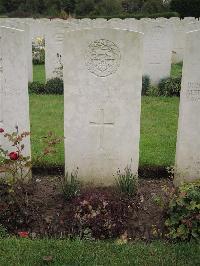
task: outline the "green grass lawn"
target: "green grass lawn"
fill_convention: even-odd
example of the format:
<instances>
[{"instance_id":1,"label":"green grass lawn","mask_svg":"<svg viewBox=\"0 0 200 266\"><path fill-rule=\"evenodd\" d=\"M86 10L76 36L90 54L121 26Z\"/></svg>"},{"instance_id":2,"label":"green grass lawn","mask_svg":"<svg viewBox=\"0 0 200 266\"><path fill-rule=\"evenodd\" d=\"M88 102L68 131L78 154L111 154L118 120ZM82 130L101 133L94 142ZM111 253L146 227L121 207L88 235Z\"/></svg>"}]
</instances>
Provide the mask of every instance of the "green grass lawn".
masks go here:
<instances>
[{"instance_id":1,"label":"green grass lawn","mask_svg":"<svg viewBox=\"0 0 200 266\"><path fill-rule=\"evenodd\" d=\"M140 154L140 165L170 166L174 163L176 139L178 112L179 99L174 97L173 98L155 97L143 97L142 102L141 131ZM63 136L64 122L63 116L64 108L63 96L57 95L30 95L30 102L31 127L32 137L32 147L33 159L35 158L37 153L41 150L42 144L38 138L45 135L49 130L55 131L57 135ZM59 145L59 152L51 157L47 158L42 162L46 165L59 165L64 164L64 144Z\"/></svg>"},{"instance_id":2,"label":"green grass lawn","mask_svg":"<svg viewBox=\"0 0 200 266\"><path fill-rule=\"evenodd\" d=\"M182 74L182 68L183 64L182 63L178 63L176 64L172 64L171 73L171 77L180 77Z\"/></svg>"},{"instance_id":3,"label":"green grass lawn","mask_svg":"<svg viewBox=\"0 0 200 266\"><path fill-rule=\"evenodd\" d=\"M33 80L36 81L43 83L45 83L45 65L33 65Z\"/></svg>"},{"instance_id":4,"label":"green grass lawn","mask_svg":"<svg viewBox=\"0 0 200 266\"><path fill-rule=\"evenodd\" d=\"M194 266L199 265L200 257L200 245L193 243L168 244L163 242L154 242L147 245L143 243L119 245L114 243L98 242L91 242L59 240L31 240L10 238L6 239L0 240L0 265L3 266L13 265L18 266L29 266L55 265L59 266L63 265L76 266L88 266L93 265L97 266L110 265L125 266L129 265L144 266ZM42 259L47 256L52 258L50 262L46 262Z\"/></svg>"},{"instance_id":5,"label":"green grass lawn","mask_svg":"<svg viewBox=\"0 0 200 266\"><path fill-rule=\"evenodd\" d=\"M165 166L169 166L174 164L176 143L177 130L178 116L179 98L175 97L170 98L160 97L143 97L142 102L141 125L141 130L140 153L140 166L148 165Z\"/></svg>"},{"instance_id":6,"label":"green grass lawn","mask_svg":"<svg viewBox=\"0 0 200 266\"><path fill-rule=\"evenodd\" d=\"M35 240L12 238L0 239L0 266L6 266L10 265L21 266L34 266L50 265L59 266L63 265L76 266L81 265L88 266L92 265L97 266L117 265L121 266L131 265L141 266L193 266L200 265L200 245L197 243L179 243L173 244L157 241L147 244L142 242L120 245L116 243L99 241L99 242L82 241L56 240L51 239ZM140 165L161 165L166 166L174 163L178 112L179 98L149 97L142 97L141 129L140 156ZM63 137L63 113L64 107L63 96L43 95L30 95L30 108L32 139L32 148L33 158L35 158L37 153L41 150L42 146L40 137L45 135L49 130L54 131L59 135ZM64 164L64 148L63 143L59 147L59 152L43 162L46 166L59 165ZM44 75L36 72L42 72L42 66L36 66L35 71L38 79L44 79ZM50 262L44 261L44 257L50 258Z\"/></svg>"},{"instance_id":7,"label":"green grass lawn","mask_svg":"<svg viewBox=\"0 0 200 266\"><path fill-rule=\"evenodd\" d=\"M159 166L169 166L174 164L178 116L179 98L174 97L170 98L158 97L143 97L142 100L141 129L140 154L140 165L142 166L146 165ZM41 150L42 144L39 138L45 135L50 130L55 131L58 135L63 136L64 120L63 118L64 106L63 96L57 95L30 95L30 102L31 129L32 135L32 147L33 159L36 158L36 154ZM43 160L42 164L47 166L58 165L64 165L64 146L63 142L59 147L57 154ZM44 80L44 66L40 65L38 66L34 66L34 80ZM172 66L172 75L177 76L181 74L182 64L178 64Z\"/></svg>"},{"instance_id":8,"label":"green grass lawn","mask_svg":"<svg viewBox=\"0 0 200 266\"><path fill-rule=\"evenodd\" d=\"M34 95L30 95L30 111L31 131L32 149L33 161L37 156L37 154L41 151L43 146L42 144L41 137L46 136L47 132L51 131L55 132L59 136L63 136L64 132L64 118L63 114L64 110L64 101L63 96L57 95L36 95L32 94ZM64 165L64 145L63 143L58 146L58 152L47 158L47 156L41 163L49 166L58 165Z\"/></svg>"},{"instance_id":9,"label":"green grass lawn","mask_svg":"<svg viewBox=\"0 0 200 266\"><path fill-rule=\"evenodd\" d=\"M34 81L45 82L45 66L43 65L33 65L33 77ZM171 76L173 77L177 77L181 76L182 72L182 63L177 63L179 64L172 64L171 72Z\"/></svg>"}]
</instances>

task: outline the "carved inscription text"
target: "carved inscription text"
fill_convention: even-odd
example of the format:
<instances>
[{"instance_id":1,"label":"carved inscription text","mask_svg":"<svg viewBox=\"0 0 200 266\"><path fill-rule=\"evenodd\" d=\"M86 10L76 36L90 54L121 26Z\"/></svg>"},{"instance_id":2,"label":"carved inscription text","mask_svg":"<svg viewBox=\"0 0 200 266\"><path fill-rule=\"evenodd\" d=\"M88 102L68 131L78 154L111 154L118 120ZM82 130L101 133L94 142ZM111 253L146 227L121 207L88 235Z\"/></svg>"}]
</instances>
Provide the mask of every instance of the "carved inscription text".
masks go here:
<instances>
[{"instance_id":1,"label":"carved inscription text","mask_svg":"<svg viewBox=\"0 0 200 266\"><path fill-rule=\"evenodd\" d=\"M93 42L89 44L88 50L87 50L85 58L86 62L86 65L89 71L95 75L101 77L105 77L110 75L116 72L118 69L120 65L121 58L121 54L119 49L117 45L110 41L105 39L101 39Z\"/></svg>"}]
</instances>

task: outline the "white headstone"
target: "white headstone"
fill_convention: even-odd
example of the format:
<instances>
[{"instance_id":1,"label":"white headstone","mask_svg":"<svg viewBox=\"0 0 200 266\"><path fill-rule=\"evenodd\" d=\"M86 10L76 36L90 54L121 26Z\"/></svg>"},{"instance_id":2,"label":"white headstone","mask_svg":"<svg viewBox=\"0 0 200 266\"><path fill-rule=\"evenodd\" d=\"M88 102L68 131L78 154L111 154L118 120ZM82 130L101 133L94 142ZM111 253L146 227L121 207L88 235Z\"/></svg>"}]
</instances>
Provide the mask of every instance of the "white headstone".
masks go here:
<instances>
[{"instance_id":1,"label":"white headstone","mask_svg":"<svg viewBox=\"0 0 200 266\"><path fill-rule=\"evenodd\" d=\"M79 177L85 181L92 181L96 183L108 185L113 183L114 179L113 175L117 172L118 168L122 170L127 166L131 165L132 172L137 176L139 156L140 120L142 76L142 44L143 34L124 30L108 29L87 29L89 30L71 31L66 33L64 45L64 88L65 92L64 103L64 120L66 164L66 171L70 173L78 167L79 169Z\"/></svg>"},{"instance_id":2,"label":"white headstone","mask_svg":"<svg viewBox=\"0 0 200 266\"><path fill-rule=\"evenodd\" d=\"M26 54L25 52L26 46L25 34L24 31L5 27L0 27L0 127L3 128L7 132L11 133L16 131L16 125L20 132L30 132L29 109L28 84L28 72ZM30 146L30 138L26 138L24 154L31 155ZM11 146L1 139L1 143L5 149L10 150Z\"/></svg>"},{"instance_id":3,"label":"white headstone","mask_svg":"<svg viewBox=\"0 0 200 266\"><path fill-rule=\"evenodd\" d=\"M124 18L124 23L125 27L129 30L136 31L141 31L140 26L141 23L139 22L141 21L133 18L126 18L125 20Z\"/></svg>"},{"instance_id":4,"label":"white headstone","mask_svg":"<svg viewBox=\"0 0 200 266\"><path fill-rule=\"evenodd\" d=\"M178 19L176 20L175 20L171 23L173 30L174 37L173 38L172 56L172 63L178 63L183 61L184 48L185 42L185 38L186 28L183 21Z\"/></svg>"},{"instance_id":5,"label":"white headstone","mask_svg":"<svg viewBox=\"0 0 200 266\"><path fill-rule=\"evenodd\" d=\"M98 19L94 19L93 22L93 27L96 28L103 28L107 27L107 20L103 18L96 18Z\"/></svg>"},{"instance_id":6,"label":"white headstone","mask_svg":"<svg viewBox=\"0 0 200 266\"><path fill-rule=\"evenodd\" d=\"M161 79L165 78L170 76L171 69L172 47L173 42L171 25L167 23L157 22L143 22L142 29L143 34L144 32L144 75L148 75L150 77L152 85L157 85Z\"/></svg>"},{"instance_id":7,"label":"white headstone","mask_svg":"<svg viewBox=\"0 0 200 266\"><path fill-rule=\"evenodd\" d=\"M32 39L34 39L38 37L46 38L45 37L46 31L46 27L50 22L50 20L48 19L31 19L33 20L28 20L29 22L31 33Z\"/></svg>"},{"instance_id":8,"label":"white headstone","mask_svg":"<svg viewBox=\"0 0 200 266\"><path fill-rule=\"evenodd\" d=\"M200 31L194 31L186 34L186 46L184 58L182 87L180 100L179 121L177 144L176 157L175 185L179 185L183 181L191 181L196 179L200 179L200 77L199 73L200 69Z\"/></svg>"},{"instance_id":9,"label":"white headstone","mask_svg":"<svg viewBox=\"0 0 200 266\"><path fill-rule=\"evenodd\" d=\"M189 23L185 26L186 28L186 32L188 32L198 30L200 29L200 22L197 20Z\"/></svg>"},{"instance_id":10,"label":"white headstone","mask_svg":"<svg viewBox=\"0 0 200 266\"><path fill-rule=\"evenodd\" d=\"M63 73L62 68L63 62L62 64L63 50L63 46L64 34L65 30L69 28L69 23L63 22L56 22L52 21L46 28L46 33L45 38L46 36L45 43L45 64L46 78L47 80L53 78L57 77L62 78Z\"/></svg>"},{"instance_id":11,"label":"white headstone","mask_svg":"<svg viewBox=\"0 0 200 266\"><path fill-rule=\"evenodd\" d=\"M196 20L196 18L194 17L184 17L183 22L184 23L186 24L191 22L195 22Z\"/></svg>"},{"instance_id":12,"label":"white headstone","mask_svg":"<svg viewBox=\"0 0 200 266\"><path fill-rule=\"evenodd\" d=\"M23 19L6 19L5 21L1 23L1 27L2 26L19 29L23 30L25 33L26 47L24 51L25 52L27 56L28 70L28 81L31 82L33 81L33 73L32 56L32 39L31 35L30 28L29 24Z\"/></svg>"},{"instance_id":13,"label":"white headstone","mask_svg":"<svg viewBox=\"0 0 200 266\"><path fill-rule=\"evenodd\" d=\"M119 18L113 18L109 20L108 20L107 24L108 22L108 27L112 28L121 29L125 29L124 22L125 21Z\"/></svg>"},{"instance_id":14,"label":"white headstone","mask_svg":"<svg viewBox=\"0 0 200 266\"><path fill-rule=\"evenodd\" d=\"M93 23L93 20L92 20L88 18L83 18L85 19L81 19L80 22L80 27L85 28L89 28L87 27L91 28Z\"/></svg>"}]
</instances>

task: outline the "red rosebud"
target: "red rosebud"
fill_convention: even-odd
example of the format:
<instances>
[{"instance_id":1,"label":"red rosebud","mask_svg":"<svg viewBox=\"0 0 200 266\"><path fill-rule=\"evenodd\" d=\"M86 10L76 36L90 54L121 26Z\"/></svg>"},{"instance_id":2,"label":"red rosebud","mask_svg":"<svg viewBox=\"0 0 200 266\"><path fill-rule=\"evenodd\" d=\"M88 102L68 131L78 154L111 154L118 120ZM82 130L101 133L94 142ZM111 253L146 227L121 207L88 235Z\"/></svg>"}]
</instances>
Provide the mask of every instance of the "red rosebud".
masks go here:
<instances>
[{"instance_id":1,"label":"red rosebud","mask_svg":"<svg viewBox=\"0 0 200 266\"><path fill-rule=\"evenodd\" d=\"M23 232L18 232L19 237L24 238L28 238L29 234L28 232L22 231Z\"/></svg>"},{"instance_id":2,"label":"red rosebud","mask_svg":"<svg viewBox=\"0 0 200 266\"><path fill-rule=\"evenodd\" d=\"M4 131L4 129L2 128L0 128L0 133L3 133Z\"/></svg>"},{"instance_id":3,"label":"red rosebud","mask_svg":"<svg viewBox=\"0 0 200 266\"><path fill-rule=\"evenodd\" d=\"M13 160L18 160L19 156L20 155L16 152L11 152L9 155L10 159Z\"/></svg>"}]
</instances>

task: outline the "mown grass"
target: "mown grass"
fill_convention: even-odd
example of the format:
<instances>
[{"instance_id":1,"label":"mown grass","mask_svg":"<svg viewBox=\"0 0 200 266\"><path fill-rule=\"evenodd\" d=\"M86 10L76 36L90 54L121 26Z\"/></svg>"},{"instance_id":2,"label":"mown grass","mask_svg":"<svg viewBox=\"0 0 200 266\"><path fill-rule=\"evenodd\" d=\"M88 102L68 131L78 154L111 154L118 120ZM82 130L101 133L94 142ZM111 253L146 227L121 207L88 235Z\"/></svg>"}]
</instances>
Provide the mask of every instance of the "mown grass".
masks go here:
<instances>
[{"instance_id":1,"label":"mown grass","mask_svg":"<svg viewBox=\"0 0 200 266\"><path fill-rule=\"evenodd\" d=\"M176 141L178 116L179 98L174 97L170 98L160 97L142 97L141 128L140 153L140 166L148 165L155 166L169 166L174 164ZM41 151L42 145L40 137L45 135L50 130L55 131L58 136L63 136L64 124L63 114L64 110L64 105L63 96L57 95L30 95L30 102L31 129L32 135L32 149L33 159L35 159L37 154ZM46 166L59 165L64 165L64 145L63 143L58 146L58 153L48 158L43 159L42 164ZM44 80L44 66L40 65L38 66L34 66L34 80ZM177 64L172 66L172 76L180 76L182 67L182 64Z\"/></svg>"},{"instance_id":2,"label":"mown grass","mask_svg":"<svg viewBox=\"0 0 200 266\"><path fill-rule=\"evenodd\" d=\"M33 65L33 80L36 81L43 83L45 83L45 65Z\"/></svg>"},{"instance_id":3,"label":"mown grass","mask_svg":"<svg viewBox=\"0 0 200 266\"><path fill-rule=\"evenodd\" d=\"M143 97L142 102L141 125L141 130L140 153L140 165L142 166L146 165L159 166L169 166L174 164L176 144L177 132L178 116L179 98L175 97L171 98L159 97Z\"/></svg>"},{"instance_id":4,"label":"mown grass","mask_svg":"<svg viewBox=\"0 0 200 266\"><path fill-rule=\"evenodd\" d=\"M55 132L57 136L64 137L64 114L63 116L64 108L64 101L63 96L57 95L36 95L32 94L34 95L30 95L30 111L31 131L32 151L33 161L42 150L43 146L43 142L41 138L46 135L50 131ZM58 147L58 152L49 156L44 158L41 162L42 165L49 166L60 165L64 165L64 140Z\"/></svg>"},{"instance_id":5,"label":"mown grass","mask_svg":"<svg viewBox=\"0 0 200 266\"><path fill-rule=\"evenodd\" d=\"M33 77L34 81L45 82L45 66L43 65L33 65ZM172 64L171 73L171 77L180 77L182 74L182 63L177 63L179 64Z\"/></svg>"},{"instance_id":6,"label":"mown grass","mask_svg":"<svg viewBox=\"0 0 200 266\"><path fill-rule=\"evenodd\" d=\"M179 63L175 64L172 64L171 73L171 77L181 77L182 75L182 71L183 63Z\"/></svg>"},{"instance_id":7,"label":"mown grass","mask_svg":"<svg viewBox=\"0 0 200 266\"><path fill-rule=\"evenodd\" d=\"M141 129L140 154L140 165L170 166L174 163L176 140L179 98L143 97L142 102ZM33 160L42 148L42 143L39 138L43 136L49 131L54 131L58 136L63 136L64 124L63 114L64 110L64 105L63 96L57 95L30 95L30 111L32 139L32 146ZM43 160L41 163L49 166L56 165L64 165L64 147L63 143L58 146L58 153L51 156Z\"/></svg>"},{"instance_id":8,"label":"mown grass","mask_svg":"<svg viewBox=\"0 0 200 266\"><path fill-rule=\"evenodd\" d=\"M80 241L54 240L31 240L10 238L6 239L0 240L0 265L3 266L13 265L18 266L25 266L32 265L30 266L51 265L58 266L65 265L76 266L80 265L88 266L93 265L98 266L117 265L124 266L129 265L168 266L192 266L199 265L200 257L200 245L193 243L188 243L170 244L162 242L154 242L150 244L140 243L133 244L117 245L116 243ZM49 262L44 261L43 257L48 257Z\"/></svg>"}]
</instances>

